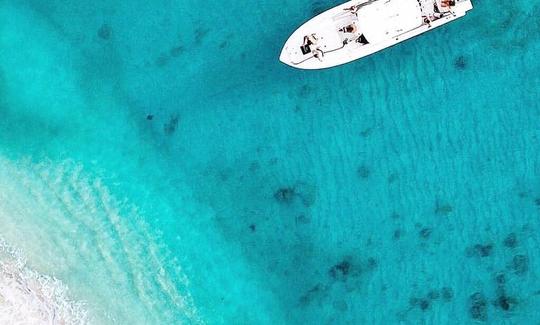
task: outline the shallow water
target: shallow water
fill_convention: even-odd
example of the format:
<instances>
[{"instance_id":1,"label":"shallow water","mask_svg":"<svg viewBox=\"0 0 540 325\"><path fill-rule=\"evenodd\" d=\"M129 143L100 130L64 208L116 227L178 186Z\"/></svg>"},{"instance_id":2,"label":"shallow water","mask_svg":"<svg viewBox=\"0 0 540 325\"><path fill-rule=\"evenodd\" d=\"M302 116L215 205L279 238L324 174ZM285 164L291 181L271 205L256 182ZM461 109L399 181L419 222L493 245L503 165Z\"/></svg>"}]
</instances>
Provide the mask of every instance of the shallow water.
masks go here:
<instances>
[{"instance_id":1,"label":"shallow water","mask_svg":"<svg viewBox=\"0 0 540 325\"><path fill-rule=\"evenodd\" d=\"M168 324L172 323L297 324L537 323L540 319L539 247L540 215L540 64L536 58L540 44L540 5L522 1L494 3L474 1L475 8L465 18L370 57L335 69L309 72L290 69L276 61L282 44L298 24L337 2L321 1L260 1L252 3L220 2L208 7L193 1L94 1L90 2L6 0L0 6L0 237L27 257L26 268L61 281L67 305L85 309L89 323Z\"/></svg>"}]
</instances>

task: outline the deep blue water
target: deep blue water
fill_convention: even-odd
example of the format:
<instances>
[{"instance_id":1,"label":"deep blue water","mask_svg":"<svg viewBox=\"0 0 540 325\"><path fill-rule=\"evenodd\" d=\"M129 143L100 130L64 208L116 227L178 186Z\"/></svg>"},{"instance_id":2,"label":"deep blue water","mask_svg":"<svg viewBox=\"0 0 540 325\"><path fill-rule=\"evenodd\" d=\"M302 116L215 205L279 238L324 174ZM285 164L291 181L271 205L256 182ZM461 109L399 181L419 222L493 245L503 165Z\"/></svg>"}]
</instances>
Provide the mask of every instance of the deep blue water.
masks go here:
<instances>
[{"instance_id":1,"label":"deep blue water","mask_svg":"<svg viewBox=\"0 0 540 325\"><path fill-rule=\"evenodd\" d=\"M540 71L540 4L523 1L505 2L474 1L475 9L462 19L360 61L325 71L298 71L282 65L277 59L284 41L301 22L339 2L299 0L243 2L225 1L208 4L187 0L121 1L3 0L0 4L0 237L26 254L30 267L56 277L68 286L72 299L85 302L91 323L146 324L204 323L215 324L535 324L540 322Z\"/></svg>"}]
</instances>

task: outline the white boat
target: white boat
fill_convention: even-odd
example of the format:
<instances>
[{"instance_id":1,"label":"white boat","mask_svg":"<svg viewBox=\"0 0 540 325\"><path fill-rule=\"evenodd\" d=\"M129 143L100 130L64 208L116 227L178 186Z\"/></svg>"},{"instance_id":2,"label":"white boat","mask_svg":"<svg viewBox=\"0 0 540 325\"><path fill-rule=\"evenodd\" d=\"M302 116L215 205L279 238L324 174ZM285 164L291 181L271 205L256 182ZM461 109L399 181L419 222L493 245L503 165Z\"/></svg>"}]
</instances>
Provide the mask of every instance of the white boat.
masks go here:
<instances>
[{"instance_id":1,"label":"white boat","mask_svg":"<svg viewBox=\"0 0 540 325\"><path fill-rule=\"evenodd\" d=\"M473 8L471 0L358 0L350 1L326 11L306 22L290 36L283 48L280 57L280 61L295 68L304 69L320 69L333 67L362 58L464 16L467 12Z\"/></svg>"}]
</instances>

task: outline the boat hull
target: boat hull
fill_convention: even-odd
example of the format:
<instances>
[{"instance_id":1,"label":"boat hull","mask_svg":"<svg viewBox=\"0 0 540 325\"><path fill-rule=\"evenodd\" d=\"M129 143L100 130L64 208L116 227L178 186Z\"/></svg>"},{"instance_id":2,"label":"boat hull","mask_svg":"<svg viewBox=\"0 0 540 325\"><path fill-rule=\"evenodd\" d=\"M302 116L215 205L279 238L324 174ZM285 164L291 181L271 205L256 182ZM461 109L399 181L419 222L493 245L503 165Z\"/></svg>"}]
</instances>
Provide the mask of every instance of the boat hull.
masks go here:
<instances>
[{"instance_id":1,"label":"boat hull","mask_svg":"<svg viewBox=\"0 0 540 325\"><path fill-rule=\"evenodd\" d=\"M288 39L284 46L280 55L280 61L292 67L300 69L323 69L337 66L354 61L380 51L465 16L468 11L472 9L472 4L470 0L456 1L454 8L442 17L433 21L425 22L425 16L418 17L421 10L415 13L413 8L408 15L415 15L415 17L409 17L406 21L401 18L404 24L408 24L409 28L400 32L398 27L391 31L386 31L387 37L383 33L375 34L373 29L387 29L388 21L380 23L380 26L374 26L368 35L377 41L366 44L359 44L353 43L343 44L343 33L338 32L341 16L346 17L342 20L347 21L347 9L359 3L355 1L351 1L330 9L311 19L298 28ZM303 53L301 47L305 40L306 35L313 35L317 35L318 57L314 57L312 53ZM352 23L361 26L361 22L366 20L373 14L363 12L361 7ZM386 1L382 6L391 1L408 1L421 2L416 0L377 0L373 2ZM411 7L415 4L411 2Z\"/></svg>"}]
</instances>

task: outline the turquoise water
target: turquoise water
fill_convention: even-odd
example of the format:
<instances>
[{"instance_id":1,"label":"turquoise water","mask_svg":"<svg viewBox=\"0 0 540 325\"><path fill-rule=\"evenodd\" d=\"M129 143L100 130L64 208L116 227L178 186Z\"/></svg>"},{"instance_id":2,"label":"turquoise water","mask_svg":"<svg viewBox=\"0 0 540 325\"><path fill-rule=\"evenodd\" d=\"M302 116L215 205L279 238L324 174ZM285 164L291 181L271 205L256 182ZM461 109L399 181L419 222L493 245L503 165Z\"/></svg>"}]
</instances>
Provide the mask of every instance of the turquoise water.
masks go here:
<instances>
[{"instance_id":1,"label":"turquoise water","mask_svg":"<svg viewBox=\"0 0 540 325\"><path fill-rule=\"evenodd\" d=\"M474 1L475 9L462 19L366 59L330 70L308 72L290 69L276 61L283 42L301 22L338 2L324 1L237 2L225 1L208 5L189 0L119 1L3 0L0 8L0 239L25 254L27 270L60 280L78 314L91 324L429 324L537 324L540 320L540 61L540 4L522 1L496 2Z\"/></svg>"}]
</instances>

